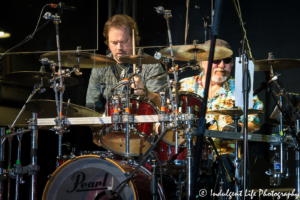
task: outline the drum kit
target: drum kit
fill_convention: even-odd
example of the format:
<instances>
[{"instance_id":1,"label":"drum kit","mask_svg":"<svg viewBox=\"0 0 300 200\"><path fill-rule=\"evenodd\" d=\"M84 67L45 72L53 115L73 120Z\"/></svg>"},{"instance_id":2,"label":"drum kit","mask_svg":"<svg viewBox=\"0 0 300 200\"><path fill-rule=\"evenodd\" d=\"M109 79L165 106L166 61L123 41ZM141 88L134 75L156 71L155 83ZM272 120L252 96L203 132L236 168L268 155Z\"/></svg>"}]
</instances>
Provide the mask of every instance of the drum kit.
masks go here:
<instances>
[{"instance_id":1,"label":"drum kit","mask_svg":"<svg viewBox=\"0 0 300 200\"><path fill-rule=\"evenodd\" d=\"M172 12L167 10L163 12L168 24L170 46L161 50L153 57L140 54L120 57L120 61L140 65L145 64L164 63L166 72L157 76L166 75L168 85L167 92L160 92L160 108L145 97L130 94L131 78L139 74L139 70L130 77L122 80L112 91L121 85L125 85L125 93L107 98L105 115L98 113L88 108L62 101L62 95L66 86L77 85L77 80L69 76L73 73L80 75L80 68L101 68L116 64L115 60L106 56L81 51L80 48L72 52L60 52L59 45L59 38L57 36L58 53L48 53L41 56L41 63L50 67L52 73L46 72L44 67L39 71L14 72L6 75L7 79L14 82L33 86L33 90L16 119L9 128L8 132L5 136L5 129L1 128L0 160L1 164L1 177L6 177L11 184L10 179L16 179L15 200L19 199L19 186L25 173L30 176L30 199L36 199L37 185L37 174L40 168L37 162L37 154L38 150L37 141L39 128L51 126L53 131L58 135L58 147L57 168L49 178L43 194L43 200L75 199L166 199L168 195L164 187L162 175L172 177L177 186L175 199L197 195L191 193L192 175L197 132L196 120L201 117L202 97L194 93L179 91L179 75L180 69L188 67L195 67L199 61L208 61L210 47L200 44L172 46L171 34L168 21ZM300 60L271 58L267 60L255 61L255 71L271 71L271 79L265 88L269 88L269 83L274 82L279 87L280 129L279 133L274 135L247 134L248 141L271 143L272 147L279 146L280 150L279 161L274 162L274 168L269 171L271 185L280 185L282 177L286 175L285 161L286 157L285 147L295 147L298 162L299 159L298 139L296 135L299 131L299 109L292 105L293 110L296 117L296 131L286 132L283 127L284 117L282 107L283 97L289 101L284 90L278 82L274 70L290 69L299 65ZM234 131L221 131L205 130L205 141L203 145L201 155L202 161L197 173L199 177L211 174L213 170L212 166L219 154L211 138L218 138L235 140L235 173L233 178L236 192L240 191L244 179L240 171L241 161L238 141L243 140L244 135L238 131L238 121L244 112L240 108L210 110L208 114L223 115L230 115L235 122ZM78 157L74 151L68 156L62 155L62 135L68 131L68 127L73 125L96 126L99 130L94 133L94 142L108 151L83 152ZM21 166L21 147L22 135L31 131L31 163L27 166ZM17 120L26 109L32 111L32 117L28 121L28 129L15 129ZM44 86L53 88L55 95L55 100L32 99L35 93L44 91ZM215 47L214 60L222 59L232 56L232 51L222 47ZM16 164L11 167L11 141L15 135L18 140L18 151ZM4 142L7 138L9 145L9 167L4 169ZM175 60L184 61L190 63L183 66L175 65ZM248 114L257 114L263 112L259 110L248 109ZM58 26L59 16L53 16L56 27L58 36ZM174 74L174 81L170 80L169 73ZM172 68L168 68L168 63L172 63ZM298 171L297 178L298 184L300 179Z\"/></svg>"}]
</instances>

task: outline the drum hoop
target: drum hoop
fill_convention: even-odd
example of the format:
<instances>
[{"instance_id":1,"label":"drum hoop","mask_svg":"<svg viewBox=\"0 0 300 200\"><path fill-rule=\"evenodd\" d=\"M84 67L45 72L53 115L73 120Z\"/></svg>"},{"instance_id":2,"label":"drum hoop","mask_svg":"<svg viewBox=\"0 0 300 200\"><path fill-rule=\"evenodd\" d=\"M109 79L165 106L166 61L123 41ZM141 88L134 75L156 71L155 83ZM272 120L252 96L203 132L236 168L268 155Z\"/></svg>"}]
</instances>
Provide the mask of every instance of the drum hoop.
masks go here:
<instances>
[{"instance_id":1,"label":"drum hoop","mask_svg":"<svg viewBox=\"0 0 300 200\"><path fill-rule=\"evenodd\" d=\"M82 158L91 157L100 158L108 161L114 164L124 173L126 172L119 164L112 160L108 158L101 158L100 156L96 155L82 155L84 156L79 156L73 159L71 159L65 162L60 166L53 172L51 177L47 182L43 192L42 199L42 200L45 199L45 189L48 188L48 187L56 175L65 165L75 161ZM137 190L134 184L133 185L132 180L129 181L129 182L132 188L135 188L135 190L133 190L134 198L136 200L137 200L137 193L136 195Z\"/></svg>"},{"instance_id":2,"label":"drum hoop","mask_svg":"<svg viewBox=\"0 0 300 200\"><path fill-rule=\"evenodd\" d=\"M136 156L134 157L139 156L145 155L143 154L145 153L139 154L135 154L131 153L133 154L129 153L128 154L124 153L121 153L117 151L115 151L112 149L108 147L104 144L103 145L102 140L100 140L101 145L106 149L109 151L113 152L113 153L122 155L123 156Z\"/></svg>"},{"instance_id":3,"label":"drum hoop","mask_svg":"<svg viewBox=\"0 0 300 200\"><path fill-rule=\"evenodd\" d=\"M142 101L149 104L155 109L158 114L160 110L158 106L155 104L149 99L144 97L145 96L140 96L133 94L129 95L131 97L129 98L137 101ZM110 102L111 99L115 96L120 96L124 94L117 94L112 96L111 96L106 104L109 104L107 103ZM137 98L142 98L138 100L137 99ZM107 108L107 105L106 106L105 108ZM106 111L105 112L106 114Z\"/></svg>"}]
</instances>

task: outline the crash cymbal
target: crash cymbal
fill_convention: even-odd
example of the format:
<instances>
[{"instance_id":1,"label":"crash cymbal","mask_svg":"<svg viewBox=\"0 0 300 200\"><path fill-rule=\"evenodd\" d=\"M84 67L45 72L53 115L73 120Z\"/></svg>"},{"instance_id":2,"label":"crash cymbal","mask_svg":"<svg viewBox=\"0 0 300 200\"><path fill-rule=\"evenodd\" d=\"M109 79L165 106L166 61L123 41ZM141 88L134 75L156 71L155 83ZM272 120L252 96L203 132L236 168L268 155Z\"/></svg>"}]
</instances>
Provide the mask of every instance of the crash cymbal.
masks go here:
<instances>
[{"instance_id":1,"label":"crash cymbal","mask_svg":"<svg viewBox=\"0 0 300 200\"><path fill-rule=\"evenodd\" d=\"M69 52L61 52L61 65L64 67L74 67L74 65L77 65L77 58L79 57L80 59L80 68L99 68L111 66L116 64L116 62L113 58L98 54L84 52L80 52L79 56L77 51L71 51ZM41 58L47 57L49 60L53 60L58 66L58 56L57 52L53 53L49 53L41 55Z\"/></svg>"},{"instance_id":2,"label":"crash cymbal","mask_svg":"<svg viewBox=\"0 0 300 200\"><path fill-rule=\"evenodd\" d=\"M207 111L207 114L220 115L238 116L242 116L244 113L242 109L238 108L233 108L229 109L223 109ZM261 113L265 112L263 110L249 109L248 110L248 114L251 115Z\"/></svg>"},{"instance_id":3,"label":"crash cymbal","mask_svg":"<svg viewBox=\"0 0 300 200\"><path fill-rule=\"evenodd\" d=\"M52 79L51 73L46 72L30 71L20 71L18 72L13 72L6 75L5 76L9 81L13 82L27 86L34 86L34 84L39 83L41 83L41 77L43 77L43 87L50 87L51 85L51 83L49 83L49 80ZM79 81L74 78L70 77L65 77L63 82L65 86L70 86L77 85Z\"/></svg>"},{"instance_id":4,"label":"crash cymbal","mask_svg":"<svg viewBox=\"0 0 300 200\"><path fill-rule=\"evenodd\" d=\"M300 59L273 59L271 60L257 60L254 62L255 66L255 68L254 66L255 71L270 71L271 66L272 66L274 70L283 70L295 68L300 67Z\"/></svg>"},{"instance_id":5,"label":"crash cymbal","mask_svg":"<svg viewBox=\"0 0 300 200\"><path fill-rule=\"evenodd\" d=\"M143 55L127 55L123 56L120 56L119 59L121 62L135 64L154 64L159 63L162 61L159 59L157 59L151 56Z\"/></svg>"},{"instance_id":6,"label":"crash cymbal","mask_svg":"<svg viewBox=\"0 0 300 200\"><path fill-rule=\"evenodd\" d=\"M186 61L193 60L194 58L194 52L196 51L197 62L198 61L208 61L209 57L210 47L202 44L197 44L195 45L183 45L173 46L173 48L174 56L175 60ZM231 56L233 53L232 51L226 48L222 47L217 47L216 45L214 55L214 60L218 60L226 58ZM170 47L168 47L161 50L160 49L160 53L164 56L169 57L171 56Z\"/></svg>"},{"instance_id":7,"label":"crash cymbal","mask_svg":"<svg viewBox=\"0 0 300 200\"><path fill-rule=\"evenodd\" d=\"M38 113L38 117L41 118L55 118L57 115L56 107L56 103L55 100L54 100L53 100L33 99L35 100L30 100L26 105L26 110L30 110L29 111ZM65 114L67 110L67 117L101 117L104 115L85 107L70 103L69 104L68 108L67 109L67 104L65 101L63 104L63 114Z\"/></svg>"}]
</instances>

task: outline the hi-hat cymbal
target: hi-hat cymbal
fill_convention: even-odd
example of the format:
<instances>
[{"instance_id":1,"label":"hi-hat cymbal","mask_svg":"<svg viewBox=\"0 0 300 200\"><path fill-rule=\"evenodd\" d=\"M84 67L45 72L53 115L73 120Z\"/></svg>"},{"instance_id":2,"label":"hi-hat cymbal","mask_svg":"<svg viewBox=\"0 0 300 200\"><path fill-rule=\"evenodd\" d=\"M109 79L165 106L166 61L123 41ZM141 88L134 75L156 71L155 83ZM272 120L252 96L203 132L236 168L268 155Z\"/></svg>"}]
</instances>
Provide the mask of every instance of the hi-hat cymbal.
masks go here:
<instances>
[{"instance_id":1,"label":"hi-hat cymbal","mask_svg":"<svg viewBox=\"0 0 300 200\"><path fill-rule=\"evenodd\" d=\"M80 68L99 68L111 66L116 64L116 61L112 58L103 55L91 53L84 52L80 52L79 54L75 51L72 51L68 52L61 52L61 65L64 67L74 67L74 65L77 65L77 59L79 56L79 60ZM58 56L57 52L53 53L49 53L41 55L41 58L47 57L49 60L53 60L57 65L58 63Z\"/></svg>"},{"instance_id":2,"label":"hi-hat cymbal","mask_svg":"<svg viewBox=\"0 0 300 200\"><path fill-rule=\"evenodd\" d=\"M223 109L207 111L207 114L220 115L238 116L242 116L244 113L242 109L238 108L234 108L230 109ZM261 113L265 112L262 110L252 109L248 109L248 114L251 115Z\"/></svg>"},{"instance_id":3,"label":"hi-hat cymbal","mask_svg":"<svg viewBox=\"0 0 300 200\"><path fill-rule=\"evenodd\" d=\"M5 75L5 76L9 81L13 82L27 86L34 86L34 84L39 83L41 83L41 76L43 79L43 87L50 87L51 85L51 83L49 83L49 80L53 78L51 75L52 74L47 72L29 71L22 71L18 72L13 72ZM77 85L79 81L74 78L70 77L65 77L63 82L65 86L70 86Z\"/></svg>"},{"instance_id":4,"label":"hi-hat cymbal","mask_svg":"<svg viewBox=\"0 0 300 200\"><path fill-rule=\"evenodd\" d=\"M120 56L119 59L121 62L135 64L154 64L159 63L162 61L159 59L157 59L151 56L143 55L127 55L123 56Z\"/></svg>"},{"instance_id":5,"label":"hi-hat cymbal","mask_svg":"<svg viewBox=\"0 0 300 200\"><path fill-rule=\"evenodd\" d=\"M267 60L257 60L254 62L255 66L255 68L254 66L255 71L270 71L271 65L274 70L283 70L295 68L300 67L300 59L275 59L269 60L265 59Z\"/></svg>"},{"instance_id":6,"label":"hi-hat cymbal","mask_svg":"<svg viewBox=\"0 0 300 200\"><path fill-rule=\"evenodd\" d=\"M56 102L57 101L53 100L33 99L35 100L30 100L26 105L26 110L31 110L29 111L34 112L38 113L38 117L41 118L55 118L57 115ZM67 117L102 117L102 114L99 113L95 111L85 107L70 103L69 104L68 109L67 107L67 103L63 101L63 114L65 114L67 110Z\"/></svg>"},{"instance_id":7,"label":"hi-hat cymbal","mask_svg":"<svg viewBox=\"0 0 300 200\"><path fill-rule=\"evenodd\" d=\"M173 46L174 58L176 60L182 61L186 61L193 60L195 55L194 52L196 52L196 55L197 61L208 61L209 57L210 47L202 44L197 44L195 45L183 45ZM226 48L216 46L215 49L214 56L213 60L218 60L226 58L231 56L233 53L232 51ZM164 56L170 57L171 56L170 47L168 47L161 50L160 49L160 53Z\"/></svg>"}]
</instances>

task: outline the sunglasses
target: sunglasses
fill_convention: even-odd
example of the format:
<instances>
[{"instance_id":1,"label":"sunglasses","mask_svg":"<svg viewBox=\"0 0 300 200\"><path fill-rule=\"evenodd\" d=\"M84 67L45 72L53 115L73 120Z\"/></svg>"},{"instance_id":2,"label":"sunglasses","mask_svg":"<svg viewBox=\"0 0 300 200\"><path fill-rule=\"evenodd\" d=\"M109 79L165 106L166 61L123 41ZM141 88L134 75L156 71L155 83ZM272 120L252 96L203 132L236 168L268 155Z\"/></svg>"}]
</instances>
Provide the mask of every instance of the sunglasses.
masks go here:
<instances>
[{"instance_id":1,"label":"sunglasses","mask_svg":"<svg viewBox=\"0 0 300 200\"><path fill-rule=\"evenodd\" d=\"M219 60L214 60L213 63L216 64L220 64L222 60L224 60L222 61L226 64L230 64L232 62L232 58L230 57L227 58Z\"/></svg>"}]
</instances>

